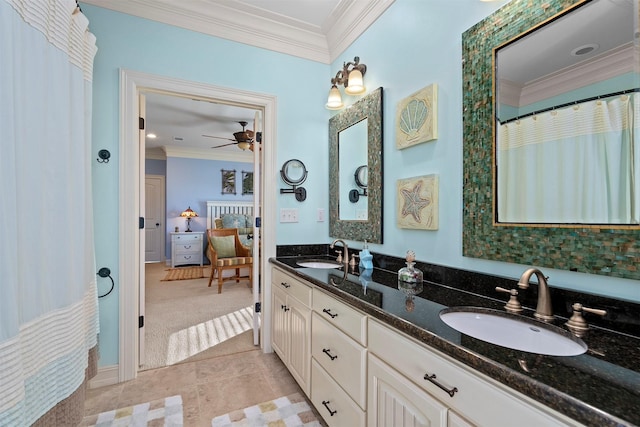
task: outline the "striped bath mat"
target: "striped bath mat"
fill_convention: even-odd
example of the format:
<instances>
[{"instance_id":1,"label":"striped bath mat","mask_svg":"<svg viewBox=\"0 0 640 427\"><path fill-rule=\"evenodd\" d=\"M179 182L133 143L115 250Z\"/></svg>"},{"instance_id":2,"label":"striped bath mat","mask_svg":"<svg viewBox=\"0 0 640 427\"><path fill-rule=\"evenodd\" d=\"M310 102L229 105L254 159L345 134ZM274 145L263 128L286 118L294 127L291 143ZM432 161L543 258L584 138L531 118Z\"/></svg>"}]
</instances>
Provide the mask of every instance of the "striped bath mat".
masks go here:
<instances>
[{"instance_id":1,"label":"striped bath mat","mask_svg":"<svg viewBox=\"0 0 640 427\"><path fill-rule=\"evenodd\" d=\"M173 268L166 270L168 271L165 277L160 281L167 281L186 280L204 278L204 269L209 267L202 267L198 266L196 267L191 267Z\"/></svg>"}]
</instances>

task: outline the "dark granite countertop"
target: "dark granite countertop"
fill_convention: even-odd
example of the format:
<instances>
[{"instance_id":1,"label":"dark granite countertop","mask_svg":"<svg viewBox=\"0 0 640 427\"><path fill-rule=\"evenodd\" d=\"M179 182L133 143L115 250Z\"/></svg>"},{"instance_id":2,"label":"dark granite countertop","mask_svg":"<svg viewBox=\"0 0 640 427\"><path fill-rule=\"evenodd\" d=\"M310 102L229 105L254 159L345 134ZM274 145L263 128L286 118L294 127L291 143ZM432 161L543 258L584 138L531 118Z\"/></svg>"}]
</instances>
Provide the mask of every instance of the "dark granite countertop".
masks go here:
<instances>
[{"instance_id":1,"label":"dark granite countertop","mask_svg":"<svg viewBox=\"0 0 640 427\"><path fill-rule=\"evenodd\" d=\"M342 270L328 269L300 268L295 262L301 257L277 257L269 260L272 264L319 287L373 317L448 355L482 373L588 426L640 426L640 337L593 326L583 339L589 347L587 353L578 356L564 357L538 355L494 345L461 333L446 325L439 317L439 312L447 307L470 306L502 310L505 302L461 289L425 280L422 291L413 297L397 288L397 274L375 267L369 280L358 276L356 267L345 278ZM533 317L531 310L526 309L523 315ZM565 322L561 320L555 324L560 327Z\"/></svg>"}]
</instances>

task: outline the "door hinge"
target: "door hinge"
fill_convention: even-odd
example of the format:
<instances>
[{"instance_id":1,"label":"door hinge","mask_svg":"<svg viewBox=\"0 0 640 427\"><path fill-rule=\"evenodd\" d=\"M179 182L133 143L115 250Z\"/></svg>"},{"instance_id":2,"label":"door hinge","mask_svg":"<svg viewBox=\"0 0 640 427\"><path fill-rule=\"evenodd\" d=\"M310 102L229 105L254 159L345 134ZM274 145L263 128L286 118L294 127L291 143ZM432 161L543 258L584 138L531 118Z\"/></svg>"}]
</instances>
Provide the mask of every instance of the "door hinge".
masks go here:
<instances>
[{"instance_id":1,"label":"door hinge","mask_svg":"<svg viewBox=\"0 0 640 427\"><path fill-rule=\"evenodd\" d=\"M145 327L144 326L144 316L139 316L139 328Z\"/></svg>"},{"instance_id":2,"label":"door hinge","mask_svg":"<svg viewBox=\"0 0 640 427\"><path fill-rule=\"evenodd\" d=\"M143 217L139 217L139 229L144 229L145 227L145 218Z\"/></svg>"},{"instance_id":3,"label":"door hinge","mask_svg":"<svg viewBox=\"0 0 640 427\"><path fill-rule=\"evenodd\" d=\"M144 130L145 128L145 119L143 117L139 117L139 130Z\"/></svg>"},{"instance_id":4,"label":"door hinge","mask_svg":"<svg viewBox=\"0 0 640 427\"><path fill-rule=\"evenodd\" d=\"M256 313L260 313L261 311L261 304L260 302L256 302L255 304L255 308L254 312Z\"/></svg>"}]
</instances>

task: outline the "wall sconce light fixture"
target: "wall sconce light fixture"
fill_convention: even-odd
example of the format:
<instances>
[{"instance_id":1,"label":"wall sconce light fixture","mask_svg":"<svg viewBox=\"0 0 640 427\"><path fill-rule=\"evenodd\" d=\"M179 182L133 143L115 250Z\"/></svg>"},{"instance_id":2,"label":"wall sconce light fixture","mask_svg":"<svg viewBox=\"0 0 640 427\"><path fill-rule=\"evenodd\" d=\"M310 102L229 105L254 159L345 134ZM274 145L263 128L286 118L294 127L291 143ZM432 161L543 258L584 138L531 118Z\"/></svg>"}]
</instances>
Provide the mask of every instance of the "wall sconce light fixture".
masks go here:
<instances>
[{"instance_id":1,"label":"wall sconce light fixture","mask_svg":"<svg viewBox=\"0 0 640 427\"><path fill-rule=\"evenodd\" d=\"M197 217L198 217L198 214L192 210L189 205L188 210L183 211L180 215L181 217L185 217L187 220L187 228L184 232L193 232L190 228L190 222L192 218Z\"/></svg>"},{"instance_id":2,"label":"wall sconce light fixture","mask_svg":"<svg viewBox=\"0 0 640 427\"><path fill-rule=\"evenodd\" d=\"M330 90L326 107L327 109L334 110L342 109L344 107L338 85L343 85L345 88L345 93L352 95L359 95L365 93L366 89L363 81L363 77L367 69L366 65L359 62L359 57L355 56L353 62L343 63L343 69L338 71L335 77L331 79L332 86Z\"/></svg>"}]
</instances>

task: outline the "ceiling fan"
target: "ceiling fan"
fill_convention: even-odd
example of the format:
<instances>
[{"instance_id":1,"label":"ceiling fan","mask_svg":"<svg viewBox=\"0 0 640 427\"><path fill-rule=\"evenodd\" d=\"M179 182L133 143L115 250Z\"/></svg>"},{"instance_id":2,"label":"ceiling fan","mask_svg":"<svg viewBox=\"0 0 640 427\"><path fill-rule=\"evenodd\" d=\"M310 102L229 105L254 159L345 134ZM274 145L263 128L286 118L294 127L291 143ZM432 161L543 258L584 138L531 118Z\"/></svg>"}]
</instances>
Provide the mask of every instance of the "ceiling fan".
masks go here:
<instances>
[{"instance_id":1,"label":"ceiling fan","mask_svg":"<svg viewBox=\"0 0 640 427\"><path fill-rule=\"evenodd\" d=\"M251 130L245 130L246 125L247 127L248 122L244 121L237 122L242 126L242 131L237 132L233 133L234 138L228 138L209 135L201 135L204 137L214 138L227 140L233 142L229 143L211 147L212 148L219 148L231 145L237 145L240 149L244 150L249 149L253 152L254 138L254 132Z\"/></svg>"}]
</instances>

